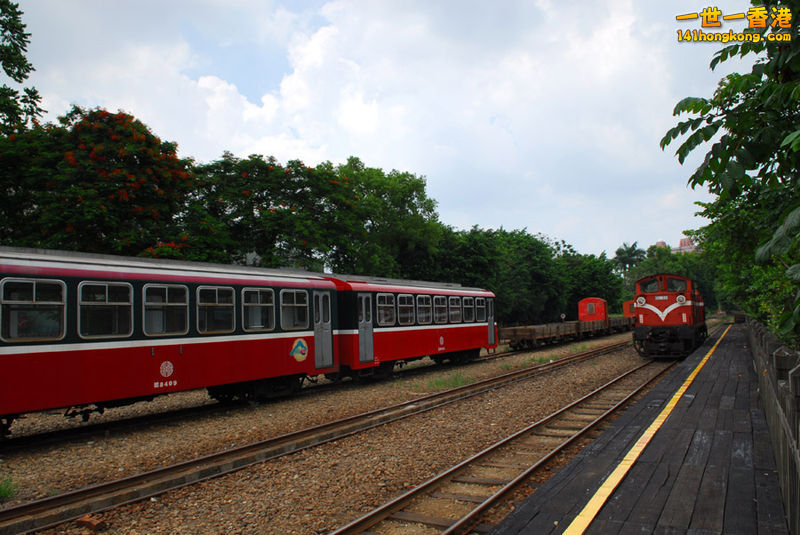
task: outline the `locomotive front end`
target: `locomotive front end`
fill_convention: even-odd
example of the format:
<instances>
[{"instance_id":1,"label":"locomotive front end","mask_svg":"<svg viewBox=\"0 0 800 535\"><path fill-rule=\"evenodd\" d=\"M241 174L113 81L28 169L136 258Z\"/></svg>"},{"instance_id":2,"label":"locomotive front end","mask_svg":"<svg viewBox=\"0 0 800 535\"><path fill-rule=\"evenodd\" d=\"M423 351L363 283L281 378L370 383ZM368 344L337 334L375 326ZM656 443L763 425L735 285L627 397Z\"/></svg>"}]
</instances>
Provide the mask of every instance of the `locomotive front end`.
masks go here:
<instances>
[{"instance_id":1,"label":"locomotive front end","mask_svg":"<svg viewBox=\"0 0 800 535\"><path fill-rule=\"evenodd\" d=\"M634 306L636 321L633 338L635 348L642 356L686 356L705 339L706 331L704 319L702 298L696 289L693 281L684 277L668 274L658 274L641 279L636 284L636 295Z\"/></svg>"}]
</instances>

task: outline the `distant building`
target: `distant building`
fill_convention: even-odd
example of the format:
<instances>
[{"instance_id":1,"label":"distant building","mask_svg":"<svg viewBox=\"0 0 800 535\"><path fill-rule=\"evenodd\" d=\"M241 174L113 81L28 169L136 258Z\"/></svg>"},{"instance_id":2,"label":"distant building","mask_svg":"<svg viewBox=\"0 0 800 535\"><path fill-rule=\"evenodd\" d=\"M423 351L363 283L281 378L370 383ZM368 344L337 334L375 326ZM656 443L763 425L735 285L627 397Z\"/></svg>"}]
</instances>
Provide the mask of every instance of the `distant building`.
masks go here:
<instances>
[{"instance_id":1,"label":"distant building","mask_svg":"<svg viewBox=\"0 0 800 535\"><path fill-rule=\"evenodd\" d=\"M669 248L673 254L682 253L694 253L700 251L690 238L681 238L679 247L671 247L662 240L657 241L654 245L656 247Z\"/></svg>"},{"instance_id":2,"label":"distant building","mask_svg":"<svg viewBox=\"0 0 800 535\"><path fill-rule=\"evenodd\" d=\"M682 238L678 247L671 249L672 253L692 253L697 252L697 247L690 238Z\"/></svg>"}]
</instances>

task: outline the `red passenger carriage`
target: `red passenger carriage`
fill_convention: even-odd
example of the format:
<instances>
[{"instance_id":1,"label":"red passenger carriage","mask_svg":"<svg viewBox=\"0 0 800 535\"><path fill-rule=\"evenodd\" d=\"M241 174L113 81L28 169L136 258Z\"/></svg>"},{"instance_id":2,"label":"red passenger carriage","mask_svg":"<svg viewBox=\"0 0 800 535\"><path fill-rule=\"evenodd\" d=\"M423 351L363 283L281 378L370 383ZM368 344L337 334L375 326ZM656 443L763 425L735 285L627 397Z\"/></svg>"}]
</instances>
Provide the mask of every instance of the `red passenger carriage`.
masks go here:
<instances>
[{"instance_id":1,"label":"red passenger carriage","mask_svg":"<svg viewBox=\"0 0 800 535\"><path fill-rule=\"evenodd\" d=\"M331 377L387 373L396 362L430 355L439 360L475 356L481 348L496 347L492 292L431 283L426 286L398 281L383 284L376 279L359 281L305 272L23 249L0 248L0 437L18 414L54 408L72 408L71 415L122 405L172 391L207 388L212 397L222 400L269 397L298 390L304 378L324 374Z\"/></svg>"}]
</instances>

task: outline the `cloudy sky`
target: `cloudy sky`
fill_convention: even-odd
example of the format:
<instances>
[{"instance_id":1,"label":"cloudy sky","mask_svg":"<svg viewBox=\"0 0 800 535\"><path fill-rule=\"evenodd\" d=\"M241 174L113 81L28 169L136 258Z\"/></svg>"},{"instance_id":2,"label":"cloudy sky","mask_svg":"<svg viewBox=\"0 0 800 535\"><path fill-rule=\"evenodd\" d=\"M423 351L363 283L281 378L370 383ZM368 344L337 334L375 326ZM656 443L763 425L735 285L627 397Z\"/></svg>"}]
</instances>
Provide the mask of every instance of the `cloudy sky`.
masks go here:
<instances>
[{"instance_id":1,"label":"cloudy sky","mask_svg":"<svg viewBox=\"0 0 800 535\"><path fill-rule=\"evenodd\" d=\"M443 223L457 227L524 229L572 244L580 252L613 255L622 242L636 242L644 248L660 240L676 246L684 230L703 226L693 202L711 199L705 191L688 189L685 182L701 158L680 166L673 154L678 145L661 150L658 141L675 122L671 109L684 96L710 96L724 70L709 71L708 63L720 44L678 42L677 30L700 29L700 21L676 21L676 15L701 12L708 4L693 2L503 0L371 0L135 0L21 0L20 7L31 38L28 55L36 70L26 84L38 88L51 121L74 105L129 111L161 137L178 143L181 156L209 163L227 150L242 158L252 154L272 155L282 162L298 158L311 166L325 160L342 164L349 155L358 156L367 166L406 171L425 177ZM747 12L748 1L715 1L723 14ZM743 30L747 21L730 21L722 29Z\"/></svg>"}]
</instances>

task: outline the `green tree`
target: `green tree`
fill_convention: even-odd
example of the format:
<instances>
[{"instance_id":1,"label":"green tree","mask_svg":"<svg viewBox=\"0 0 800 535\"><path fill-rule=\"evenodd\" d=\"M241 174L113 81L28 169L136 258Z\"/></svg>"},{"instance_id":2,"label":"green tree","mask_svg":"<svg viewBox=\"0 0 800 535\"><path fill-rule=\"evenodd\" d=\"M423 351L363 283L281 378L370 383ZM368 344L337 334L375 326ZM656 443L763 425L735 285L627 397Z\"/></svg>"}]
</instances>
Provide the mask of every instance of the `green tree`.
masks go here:
<instances>
[{"instance_id":1,"label":"green tree","mask_svg":"<svg viewBox=\"0 0 800 535\"><path fill-rule=\"evenodd\" d=\"M686 136L676 153L681 164L699 146L711 143L704 160L689 178L691 187L705 186L718 197L716 201L705 206L703 214L711 218L711 224L699 232L700 245L722 270L733 258L742 262L734 268L743 273L739 279L729 272L724 279L724 295L733 299L749 313L783 327L785 333L795 332L800 324L800 301L786 307L785 298L787 292L797 295L800 272L797 238L800 234L800 197L798 175L800 168L800 47L798 32L800 1L779 3L772 1L762 2L766 12L776 15L764 29L746 30L761 39L723 47L712 59L711 68L734 57L756 56L750 73L734 73L722 78L712 98L689 97L680 101L673 112L676 116L685 113L691 115L668 131L661 142L662 149L681 136ZM771 35L787 34L791 40L766 39ZM741 299L748 292L758 294L755 299ZM780 13L793 15L790 28L787 17L780 17ZM747 240L734 232L744 230Z\"/></svg>"},{"instance_id":2,"label":"green tree","mask_svg":"<svg viewBox=\"0 0 800 535\"><path fill-rule=\"evenodd\" d=\"M161 141L144 124L123 112L113 114L103 109L85 110L75 106L69 113L59 119L60 124L34 128L0 139L0 191L4 192L0 225L0 242L12 245L98 252L110 252L127 255L182 256L181 249L188 245L189 237L178 227L178 219L192 185L189 162L178 158L175 144Z\"/></svg>"},{"instance_id":3,"label":"green tree","mask_svg":"<svg viewBox=\"0 0 800 535\"><path fill-rule=\"evenodd\" d=\"M336 167L336 187L352 196L344 204L347 222L332 239L328 260L334 271L419 279L432 279L430 261L440 237L442 227L438 220L435 201L427 196L425 179L407 172L393 171L386 173L380 169L366 167L358 158L350 157L346 164Z\"/></svg>"},{"instance_id":4,"label":"green tree","mask_svg":"<svg viewBox=\"0 0 800 535\"><path fill-rule=\"evenodd\" d=\"M623 274L627 274L630 268L642 261L646 256L646 251L638 247L638 243L636 241L629 245L626 241L617 249L613 260L617 269Z\"/></svg>"},{"instance_id":5,"label":"green tree","mask_svg":"<svg viewBox=\"0 0 800 535\"><path fill-rule=\"evenodd\" d=\"M29 42L30 34L25 32L26 27L22 20L22 13L19 9L19 5L9 0L0 0L0 64L5 75L17 84L23 83L34 69L32 65L25 56ZM7 135L27 126L41 116L43 112L39 105L41 98L37 90L33 87L23 88L21 92L4 83L0 89L0 133Z\"/></svg>"},{"instance_id":6,"label":"green tree","mask_svg":"<svg viewBox=\"0 0 800 535\"><path fill-rule=\"evenodd\" d=\"M620 312L621 308L621 300L623 281L615 272L615 262L608 259L603 252L599 257L592 255L584 255L573 252L558 256L555 260L560 272L565 274L563 286L566 299L565 312L568 320L577 319L577 305L579 301L587 297L599 297L607 300L610 313Z\"/></svg>"}]
</instances>

